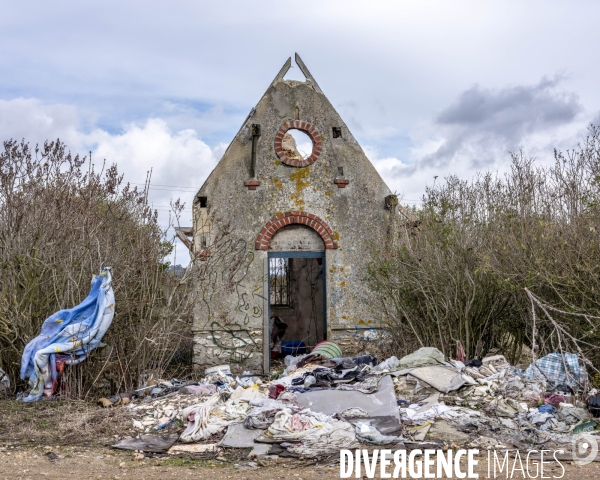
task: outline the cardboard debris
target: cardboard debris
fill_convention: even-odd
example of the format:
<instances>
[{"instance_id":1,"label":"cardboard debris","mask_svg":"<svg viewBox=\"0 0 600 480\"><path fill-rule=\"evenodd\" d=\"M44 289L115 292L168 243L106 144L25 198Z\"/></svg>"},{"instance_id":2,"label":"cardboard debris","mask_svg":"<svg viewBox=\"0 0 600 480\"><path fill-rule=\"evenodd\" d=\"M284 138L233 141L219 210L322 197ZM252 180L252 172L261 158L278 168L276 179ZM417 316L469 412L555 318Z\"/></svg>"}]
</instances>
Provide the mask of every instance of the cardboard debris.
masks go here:
<instances>
[{"instance_id":1,"label":"cardboard debris","mask_svg":"<svg viewBox=\"0 0 600 480\"><path fill-rule=\"evenodd\" d=\"M219 444L220 446L234 448L247 448L255 446L254 440L261 435L263 431L255 429L248 429L244 427L244 424L238 423L229 426L224 437Z\"/></svg>"},{"instance_id":2,"label":"cardboard debris","mask_svg":"<svg viewBox=\"0 0 600 480\"><path fill-rule=\"evenodd\" d=\"M217 452L220 450L216 443L209 444L175 444L169 449L167 453L171 454L188 453L202 453Z\"/></svg>"},{"instance_id":3,"label":"cardboard debris","mask_svg":"<svg viewBox=\"0 0 600 480\"><path fill-rule=\"evenodd\" d=\"M334 390L320 390L303 393L297 393L296 397L299 404L316 412L328 415L333 415L351 407L361 408L367 412L369 416L390 416L400 419L399 415L396 397L394 391L394 385L390 376L386 375L380 380L377 392L370 394L366 394L356 391Z\"/></svg>"},{"instance_id":4,"label":"cardboard debris","mask_svg":"<svg viewBox=\"0 0 600 480\"><path fill-rule=\"evenodd\" d=\"M451 367L438 365L439 366L429 366L417 368L410 371L410 375L411 375L423 381L440 392L444 393L448 393L451 391L457 390L467 382L457 370Z\"/></svg>"}]
</instances>

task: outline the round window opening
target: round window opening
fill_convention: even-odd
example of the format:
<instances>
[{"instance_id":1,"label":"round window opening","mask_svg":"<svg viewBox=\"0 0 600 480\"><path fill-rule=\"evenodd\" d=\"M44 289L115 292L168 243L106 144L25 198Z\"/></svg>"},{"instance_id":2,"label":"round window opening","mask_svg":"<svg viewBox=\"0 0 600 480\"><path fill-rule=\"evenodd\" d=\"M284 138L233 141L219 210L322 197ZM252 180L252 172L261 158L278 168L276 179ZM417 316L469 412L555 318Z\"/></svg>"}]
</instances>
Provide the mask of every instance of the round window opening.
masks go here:
<instances>
[{"instance_id":1,"label":"round window opening","mask_svg":"<svg viewBox=\"0 0 600 480\"><path fill-rule=\"evenodd\" d=\"M284 135L282 142L282 149L284 154L291 160L300 160L300 161L308 159L311 155L314 147L313 142L309 135L298 129L289 129Z\"/></svg>"}]
</instances>

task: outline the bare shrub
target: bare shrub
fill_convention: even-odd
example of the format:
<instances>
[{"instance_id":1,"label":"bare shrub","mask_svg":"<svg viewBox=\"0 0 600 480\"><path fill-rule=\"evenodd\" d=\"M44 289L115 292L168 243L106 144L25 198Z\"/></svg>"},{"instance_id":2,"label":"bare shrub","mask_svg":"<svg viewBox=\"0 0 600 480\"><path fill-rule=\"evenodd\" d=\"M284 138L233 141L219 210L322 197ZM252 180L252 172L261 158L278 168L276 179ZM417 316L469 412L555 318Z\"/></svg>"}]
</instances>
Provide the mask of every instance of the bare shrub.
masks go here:
<instances>
[{"instance_id":1,"label":"bare shrub","mask_svg":"<svg viewBox=\"0 0 600 480\"><path fill-rule=\"evenodd\" d=\"M450 176L441 184L427 189L422 206L412 212L420 224L403 226L393 242L379 242L366 279L380 295L377 307L383 309L400 348L409 338L421 345L437 346L447 354L453 354L457 339L461 341L469 357L484 355L491 351L503 351L514 361L518 359L522 345L535 348L537 356L560 349L565 343L565 333L578 340L582 353L598 365L598 317L600 313L600 129L591 126L587 137L575 149L564 152L555 151L555 164L548 168L541 167L521 152L512 154L511 170L503 177L489 173L479 174L470 182ZM531 305L525 287L545 304L555 306L554 319L565 329L561 335L555 324L540 317L533 335Z\"/></svg>"},{"instance_id":2,"label":"bare shrub","mask_svg":"<svg viewBox=\"0 0 600 480\"><path fill-rule=\"evenodd\" d=\"M189 335L192 297L189 286L194 264L182 271L170 269L166 259L174 245L167 238L147 200L147 188L140 190L124 182L115 164L98 173L88 157L73 156L60 141L45 143L43 147L31 150L27 143L12 141L4 142L4 149L0 154L0 366L9 373L14 386L23 387L17 380L21 354L26 343L38 334L42 322L55 311L76 305L88 295L91 278L104 266L112 266L116 306L114 321L103 341L107 346L98 349L82 364L66 370L66 395L77 398L134 389L143 374L162 374L181 344ZM178 201L173 204L172 222L176 221L183 207Z\"/></svg>"}]
</instances>

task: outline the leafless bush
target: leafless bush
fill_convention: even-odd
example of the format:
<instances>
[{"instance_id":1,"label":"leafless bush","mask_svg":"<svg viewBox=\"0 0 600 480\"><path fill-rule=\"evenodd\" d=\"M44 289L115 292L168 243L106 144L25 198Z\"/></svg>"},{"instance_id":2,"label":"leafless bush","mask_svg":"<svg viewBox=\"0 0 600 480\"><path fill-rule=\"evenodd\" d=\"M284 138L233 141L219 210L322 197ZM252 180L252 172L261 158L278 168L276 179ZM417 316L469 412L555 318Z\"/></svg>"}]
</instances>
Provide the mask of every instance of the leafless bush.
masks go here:
<instances>
[{"instance_id":1,"label":"leafless bush","mask_svg":"<svg viewBox=\"0 0 600 480\"><path fill-rule=\"evenodd\" d=\"M450 176L443 183L427 190L422 207L413 211L419 222L419 227L406 226L393 241L375 249L376 261L372 262L367 279L379 294L379 306L385 309L387 318L400 346L408 336L420 344L438 346L447 354L453 354L457 339L463 343L468 356L481 356L492 350L504 351L513 361L518 358L523 344L538 348L537 355L560 349L561 340L555 324L540 318L533 337L531 307L526 288L546 304L558 308L553 317L571 337L580 340L581 352L598 364L598 319L600 308L600 129L592 126L587 137L575 149L564 152L555 151L555 165L549 168L540 166L521 152L512 154L511 172L502 177L490 173L478 175L470 182Z\"/></svg>"},{"instance_id":2,"label":"leafless bush","mask_svg":"<svg viewBox=\"0 0 600 480\"><path fill-rule=\"evenodd\" d=\"M32 151L25 142L4 141L4 150L0 154L0 366L9 373L14 385L23 386L16 382L21 354L26 343L38 334L42 322L55 311L77 305L89 292L91 278L104 266L113 267L113 283L116 299L116 313L112 324L103 341L107 346L98 349L82 364L66 371L67 394L76 398L127 390L137 387L141 376L149 373L162 374L184 339L189 338L191 298L190 279L194 274L193 264L182 271L170 269L166 259L174 246L157 222L157 213L149 207L146 188L142 190L124 183L115 164L100 172L96 172L89 157L73 156L60 141L46 143ZM173 206L173 222L177 220L183 206L177 201Z\"/></svg>"}]
</instances>

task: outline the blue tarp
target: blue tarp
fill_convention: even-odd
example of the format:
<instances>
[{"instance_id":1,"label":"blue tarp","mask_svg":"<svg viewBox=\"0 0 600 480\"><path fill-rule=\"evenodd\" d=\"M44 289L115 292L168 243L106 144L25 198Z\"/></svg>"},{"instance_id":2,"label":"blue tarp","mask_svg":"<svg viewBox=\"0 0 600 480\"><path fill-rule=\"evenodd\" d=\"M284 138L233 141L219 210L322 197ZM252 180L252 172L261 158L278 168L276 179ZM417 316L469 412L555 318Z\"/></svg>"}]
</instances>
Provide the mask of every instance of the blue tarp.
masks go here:
<instances>
[{"instance_id":1,"label":"blue tarp","mask_svg":"<svg viewBox=\"0 0 600 480\"><path fill-rule=\"evenodd\" d=\"M58 311L44 321L40 334L26 345L22 358L20 375L22 379L28 378L31 388L29 395L22 400L28 402L39 400L45 392L49 395L53 394L57 385L57 365L74 365L82 362L93 349L97 347L110 325L114 316L115 302L111 281L110 267L106 267L93 279L91 291L84 301L74 308Z\"/></svg>"}]
</instances>

